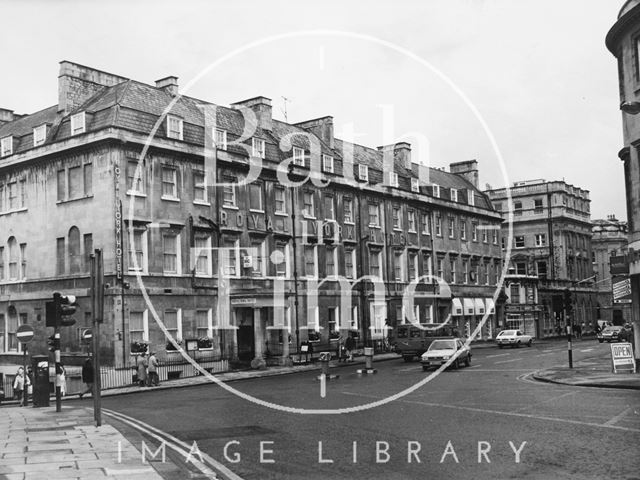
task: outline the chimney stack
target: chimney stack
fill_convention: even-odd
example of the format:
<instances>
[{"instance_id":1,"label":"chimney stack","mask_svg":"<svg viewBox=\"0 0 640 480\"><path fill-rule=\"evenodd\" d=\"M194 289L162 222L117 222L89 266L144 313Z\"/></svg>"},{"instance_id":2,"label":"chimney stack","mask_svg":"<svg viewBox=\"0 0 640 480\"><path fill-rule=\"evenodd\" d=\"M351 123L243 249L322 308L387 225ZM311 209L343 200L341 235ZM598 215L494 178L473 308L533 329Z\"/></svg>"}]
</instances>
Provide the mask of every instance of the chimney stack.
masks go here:
<instances>
[{"instance_id":1,"label":"chimney stack","mask_svg":"<svg viewBox=\"0 0 640 480\"><path fill-rule=\"evenodd\" d=\"M478 166L478 162L475 160L464 161L450 164L450 172L458 175L463 177L471 183L474 187L478 188L479 183Z\"/></svg>"},{"instance_id":2,"label":"chimney stack","mask_svg":"<svg viewBox=\"0 0 640 480\"><path fill-rule=\"evenodd\" d=\"M382 146L378 146L377 150L383 153L383 162L388 160L386 158L393 158L394 166L397 164L408 170L412 170L411 155L411 144L407 142L399 142L395 144Z\"/></svg>"},{"instance_id":3,"label":"chimney stack","mask_svg":"<svg viewBox=\"0 0 640 480\"><path fill-rule=\"evenodd\" d=\"M319 118L293 124L296 126L309 131L318 137L333 150L334 146L334 135L333 116L326 116Z\"/></svg>"},{"instance_id":4,"label":"chimney stack","mask_svg":"<svg viewBox=\"0 0 640 480\"><path fill-rule=\"evenodd\" d=\"M250 108L256 116L258 126L263 130L272 131L273 127L271 99L260 96L231 104L231 108L237 109L240 107Z\"/></svg>"},{"instance_id":5,"label":"chimney stack","mask_svg":"<svg viewBox=\"0 0 640 480\"><path fill-rule=\"evenodd\" d=\"M129 79L84 66L63 60L60 64L58 102L58 112L68 113L76 108L105 87L113 86Z\"/></svg>"},{"instance_id":6,"label":"chimney stack","mask_svg":"<svg viewBox=\"0 0 640 480\"><path fill-rule=\"evenodd\" d=\"M0 108L0 126L1 126L14 120L14 111L8 109Z\"/></svg>"},{"instance_id":7,"label":"chimney stack","mask_svg":"<svg viewBox=\"0 0 640 480\"><path fill-rule=\"evenodd\" d=\"M157 79L155 83L157 88L162 90L173 96L178 95L179 88L178 81L178 77L174 76L169 76L158 80Z\"/></svg>"}]
</instances>

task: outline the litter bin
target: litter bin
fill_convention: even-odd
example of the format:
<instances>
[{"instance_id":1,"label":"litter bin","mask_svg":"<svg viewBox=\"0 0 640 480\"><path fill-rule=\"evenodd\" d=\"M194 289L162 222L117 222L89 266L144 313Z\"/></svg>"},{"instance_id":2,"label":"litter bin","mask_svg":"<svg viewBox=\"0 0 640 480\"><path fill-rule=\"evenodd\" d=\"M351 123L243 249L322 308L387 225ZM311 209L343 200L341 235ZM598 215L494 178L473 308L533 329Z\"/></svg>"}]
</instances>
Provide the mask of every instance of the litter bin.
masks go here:
<instances>
[{"instance_id":1,"label":"litter bin","mask_svg":"<svg viewBox=\"0 0 640 480\"><path fill-rule=\"evenodd\" d=\"M49 360L47 356L36 356L32 356L33 382L33 396L32 398L34 407L48 407L49 405L50 388L49 375Z\"/></svg>"},{"instance_id":2,"label":"litter bin","mask_svg":"<svg viewBox=\"0 0 640 480\"><path fill-rule=\"evenodd\" d=\"M365 368L368 369L372 369L373 367L373 361L374 349L371 347L365 347L364 349L365 361Z\"/></svg>"}]
</instances>

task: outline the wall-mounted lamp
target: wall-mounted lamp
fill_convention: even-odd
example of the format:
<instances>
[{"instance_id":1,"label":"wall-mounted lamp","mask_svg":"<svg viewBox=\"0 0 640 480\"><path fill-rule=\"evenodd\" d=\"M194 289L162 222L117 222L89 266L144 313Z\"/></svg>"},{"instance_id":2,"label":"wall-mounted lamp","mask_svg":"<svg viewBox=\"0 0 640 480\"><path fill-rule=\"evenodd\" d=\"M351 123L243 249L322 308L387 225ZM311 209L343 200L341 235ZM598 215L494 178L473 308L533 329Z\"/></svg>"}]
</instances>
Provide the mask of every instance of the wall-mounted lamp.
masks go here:
<instances>
[{"instance_id":1,"label":"wall-mounted lamp","mask_svg":"<svg viewBox=\"0 0 640 480\"><path fill-rule=\"evenodd\" d=\"M640 113L640 102L634 101L632 102L622 102L620 105L620 110L628 114L635 115L639 113Z\"/></svg>"}]
</instances>

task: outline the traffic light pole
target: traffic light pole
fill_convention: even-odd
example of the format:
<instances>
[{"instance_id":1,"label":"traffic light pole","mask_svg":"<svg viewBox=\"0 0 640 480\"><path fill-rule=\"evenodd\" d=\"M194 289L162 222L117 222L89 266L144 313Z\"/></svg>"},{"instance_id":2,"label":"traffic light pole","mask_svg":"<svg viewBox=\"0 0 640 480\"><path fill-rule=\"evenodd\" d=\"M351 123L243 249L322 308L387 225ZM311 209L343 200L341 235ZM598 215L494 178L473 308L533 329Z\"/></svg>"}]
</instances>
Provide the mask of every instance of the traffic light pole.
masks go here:
<instances>
[{"instance_id":1,"label":"traffic light pole","mask_svg":"<svg viewBox=\"0 0 640 480\"><path fill-rule=\"evenodd\" d=\"M55 386L56 412L61 412L61 402L62 398L61 391L61 376L62 372L61 365L60 342L60 332L59 328L60 322L60 316L61 294L56 291L53 295L53 297L56 319L56 324L54 332L54 344L55 348L54 352L55 370L56 375Z\"/></svg>"},{"instance_id":2,"label":"traffic light pole","mask_svg":"<svg viewBox=\"0 0 640 480\"><path fill-rule=\"evenodd\" d=\"M94 406L94 418L97 426L101 426L101 386L100 363L100 349L99 345L100 331L100 324L103 321L104 303L103 269L102 250L97 248L91 258L91 273L92 287L91 291L93 318L92 333L93 359L93 364L94 380L92 393Z\"/></svg>"}]
</instances>

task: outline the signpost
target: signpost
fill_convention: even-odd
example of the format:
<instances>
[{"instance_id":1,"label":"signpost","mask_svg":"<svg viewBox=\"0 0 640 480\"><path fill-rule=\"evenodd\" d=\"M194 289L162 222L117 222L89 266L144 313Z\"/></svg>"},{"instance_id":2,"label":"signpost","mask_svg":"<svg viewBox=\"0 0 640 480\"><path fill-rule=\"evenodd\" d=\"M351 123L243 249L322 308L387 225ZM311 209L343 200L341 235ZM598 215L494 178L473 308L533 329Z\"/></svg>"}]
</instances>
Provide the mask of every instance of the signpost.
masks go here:
<instances>
[{"instance_id":1,"label":"signpost","mask_svg":"<svg viewBox=\"0 0 640 480\"><path fill-rule=\"evenodd\" d=\"M633 348L631 343L616 343L610 345L612 358L613 369L614 373L621 373L620 371L636 373L636 366L633 354Z\"/></svg>"},{"instance_id":2,"label":"signpost","mask_svg":"<svg viewBox=\"0 0 640 480\"><path fill-rule=\"evenodd\" d=\"M28 392L27 383L26 379L28 378L27 373L27 344L33 340L34 336L34 329L30 325L24 324L19 326L16 332L16 336L18 340L23 346L23 367L24 377L23 402L24 406L28 405Z\"/></svg>"}]
</instances>

